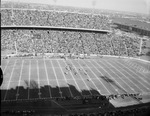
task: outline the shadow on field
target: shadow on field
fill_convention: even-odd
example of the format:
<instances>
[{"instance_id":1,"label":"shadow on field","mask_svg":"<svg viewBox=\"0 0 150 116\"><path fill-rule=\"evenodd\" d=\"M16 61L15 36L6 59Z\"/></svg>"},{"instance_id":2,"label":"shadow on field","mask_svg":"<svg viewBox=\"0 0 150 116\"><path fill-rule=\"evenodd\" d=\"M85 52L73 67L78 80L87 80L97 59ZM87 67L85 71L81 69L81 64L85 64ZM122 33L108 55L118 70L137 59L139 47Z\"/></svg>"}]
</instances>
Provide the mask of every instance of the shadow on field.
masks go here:
<instances>
[{"instance_id":1,"label":"shadow on field","mask_svg":"<svg viewBox=\"0 0 150 116\"><path fill-rule=\"evenodd\" d=\"M106 76L100 76L100 78L107 82L109 84L113 85L114 86L125 93L126 94L128 94L128 92L123 88L118 85L115 81L116 80L113 80ZM130 97L140 103L140 104L143 103L143 102L137 99L133 96L130 96Z\"/></svg>"},{"instance_id":2,"label":"shadow on field","mask_svg":"<svg viewBox=\"0 0 150 116\"><path fill-rule=\"evenodd\" d=\"M37 81L33 80L30 81L30 84L26 79L24 82L24 86L20 86L14 85L13 86L14 87L9 89L9 90L2 89L1 92L2 110L3 114L7 114L18 113L17 111L21 112L25 110L30 111L32 111L29 113L48 113L55 114L71 112L75 112L79 110L81 112L88 112L88 111L84 109L88 109L91 111L97 111L101 110L98 108L114 108L114 107L105 96L101 96L98 91L93 89L87 90L83 90L79 91L74 85L68 84L64 87L60 87L56 86L57 87L53 87L50 85L46 85L40 86L39 90L39 85ZM12 87L12 84L10 82L11 87ZM92 93L92 96L89 94ZM53 99L48 99L51 98Z\"/></svg>"},{"instance_id":3,"label":"shadow on field","mask_svg":"<svg viewBox=\"0 0 150 116\"><path fill-rule=\"evenodd\" d=\"M39 87L39 85L37 81L33 80L30 81L30 82L26 80L24 80L24 86L13 85L13 87L7 90L3 89L1 89L1 100L10 100L23 99L27 99L44 98L48 98L65 97L78 97L87 96L92 94L93 95L100 95L98 91L92 88L89 90L79 90L73 85L69 84L65 86L61 87L56 86L54 87L50 86L52 85L44 85ZM12 87L11 83L10 84Z\"/></svg>"}]
</instances>

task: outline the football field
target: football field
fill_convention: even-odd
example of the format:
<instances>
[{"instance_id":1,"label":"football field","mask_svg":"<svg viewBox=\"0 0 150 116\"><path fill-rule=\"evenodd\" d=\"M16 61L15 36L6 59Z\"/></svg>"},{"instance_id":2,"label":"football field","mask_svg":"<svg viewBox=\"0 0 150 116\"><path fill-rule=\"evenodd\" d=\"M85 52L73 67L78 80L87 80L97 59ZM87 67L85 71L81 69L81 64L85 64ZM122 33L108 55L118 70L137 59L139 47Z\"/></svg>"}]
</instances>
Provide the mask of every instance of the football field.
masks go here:
<instances>
[{"instance_id":1,"label":"football field","mask_svg":"<svg viewBox=\"0 0 150 116\"><path fill-rule=\"evenodd\" d=\"M17 58L14 59L3 59L2 62L2 67L1 65L3 71L4 79L3 83L1 87L2 92L1 93L1 100L4 101L10 100L27 99L46 98L59 97L63 97L68 96L73 97L91 95L108 95L115 94L136 93L150 93L150 72L145 68L145 64L141 65L137 65L139 64L133 60L129 59L108 58L106 59L102 58L98 59L66 59L68 60L60 59L39 59L23 58L25 59ZM146 63L146 65L150 65L150 63Z\"/></svg>"}]
</instances>

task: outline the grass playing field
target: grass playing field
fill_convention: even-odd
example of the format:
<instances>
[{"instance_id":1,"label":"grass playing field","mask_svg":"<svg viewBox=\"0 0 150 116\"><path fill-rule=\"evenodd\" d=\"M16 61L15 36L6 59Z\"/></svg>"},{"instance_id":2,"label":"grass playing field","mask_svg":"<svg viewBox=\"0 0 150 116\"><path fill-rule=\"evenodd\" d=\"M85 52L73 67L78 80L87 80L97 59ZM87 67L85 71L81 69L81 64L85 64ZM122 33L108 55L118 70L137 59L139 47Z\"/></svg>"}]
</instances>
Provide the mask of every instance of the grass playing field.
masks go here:
<instances>
[{"instance_id":1,"label":"grass playing field","mask_svg":"<svg viewBox=\"0 0 150 116\"><path fill-rule=\"evenodd\" d=\"M61 97L70 96L72 97L88 95L99 95L97 94L106 95L116 94L131 93L150 93L150 72L146 68L150 63L145 63L145 64L141 61L136 62L135 60L127 59L111 58L89 59L66 59L68 60L60 59L37 59L23 58L25 59L18 58L13 59L2 59L2 68L4 75L4 80L1 89L6 90L1 92L1 100L3 101L7 100L28 99L40 98Z\"/></svg>"}]
</instances>

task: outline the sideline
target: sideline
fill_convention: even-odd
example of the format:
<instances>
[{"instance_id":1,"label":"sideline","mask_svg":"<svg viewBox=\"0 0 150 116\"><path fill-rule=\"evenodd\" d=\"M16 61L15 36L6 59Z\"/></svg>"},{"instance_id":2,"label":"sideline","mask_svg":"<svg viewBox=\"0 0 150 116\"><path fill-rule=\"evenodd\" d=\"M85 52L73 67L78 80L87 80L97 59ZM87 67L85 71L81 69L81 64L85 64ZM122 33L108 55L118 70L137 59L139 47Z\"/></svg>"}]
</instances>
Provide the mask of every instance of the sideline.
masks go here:
<instances>
[{"instance_id":1,"label":"sideline","mask_svg":"<svg viewBox=\"0 0 150 116\"><path fill-rule=\"evenodd\" d=\"M109 57L122 58L128 59L132 59L141 61L145 62L150 63L150 61L144 60L139 58L129 57L120 56L108 55L101 55L99 56ZM92 54L89 56L96 56L98 55Z\"/></svg>"}]
</instances>

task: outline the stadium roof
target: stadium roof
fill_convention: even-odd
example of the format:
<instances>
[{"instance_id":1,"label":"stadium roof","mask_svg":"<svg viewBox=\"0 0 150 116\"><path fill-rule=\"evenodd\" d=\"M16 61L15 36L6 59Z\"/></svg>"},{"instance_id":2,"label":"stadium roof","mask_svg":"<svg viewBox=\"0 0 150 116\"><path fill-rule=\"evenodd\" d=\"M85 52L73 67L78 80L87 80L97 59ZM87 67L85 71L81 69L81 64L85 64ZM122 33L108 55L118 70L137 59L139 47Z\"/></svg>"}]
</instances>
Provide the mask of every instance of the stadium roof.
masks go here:
<instances>
[{"instance_id":1,"label":"stadium roof","mask_svg":"<svg viewBox=\"0 0 150 116\"><path fill-rule=\"evenodd\" d=\"M115 23L122 24L134 27L139 28L145 30L150 31L150 23L148 23L136 20L132 20L127 18L116 18L112 21Z\"/></svg>"}]
</instances>

